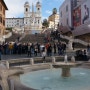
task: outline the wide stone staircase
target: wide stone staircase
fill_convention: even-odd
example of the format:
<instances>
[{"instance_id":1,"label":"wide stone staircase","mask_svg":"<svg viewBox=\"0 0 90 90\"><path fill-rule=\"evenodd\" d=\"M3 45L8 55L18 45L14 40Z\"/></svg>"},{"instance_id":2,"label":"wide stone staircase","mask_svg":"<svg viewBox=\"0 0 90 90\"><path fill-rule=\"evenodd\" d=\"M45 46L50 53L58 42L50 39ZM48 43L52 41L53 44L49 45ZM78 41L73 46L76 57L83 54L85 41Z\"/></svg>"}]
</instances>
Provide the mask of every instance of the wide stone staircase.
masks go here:
<instances>
[{"instance_id":1,"label":"wide stone staircase","mask_svg":"<svg viewBox=\"0 0 90 90\"><path fill-rule=\"evenodd\" d=\"M88 44L88 43L84 41L79 39L75 39L67 36L60 35L60 38L62 42L63 40L68 44L71 38L72 40L75 44L75 48L86 48Z\"/></svg>"},{"instance_id":2,"label":"wide stone staircase","mask_svg":"<svg viewBox=\"0 0 90 90\"><path fill-rule=\"evenodd\" d=\"M18 37L22 37L21 36L20 34L12 33L12 37L11 35L10 37L5 39L6 42L13 42L17 41Z\"/></svg>"},{"instance_id":3,"label":"wide stone staircase","mask_svg":"<svg viewBox=\"0 0 90 90\"><path fill-rule=\"evenodd\" d=\"M24 43L29 43L27 42L33 43L37 43L35 42L40 43L45 43L44 38L45 34L44 33L40 34L27 34L19 35L21 34L12 33L12 36L6 39L6 42L15 42L19 36L20 40L19 42ZM78 39L74 39L73 38L66 36L60 35L60 41L62 42L66 42L67 46L71 38L72 39L73 39L74 44L75 42L75 48L86 48L86 47L88 43ZM53 43L52 44L56 41L54 40L49 43ZM52 37L51 36L51 38L52 38Z\"/></svg>"},{"instance_id":4,"label":"wide stone staircase","mask_svg":"<svg viewBox=\"0 0 90 90\"><path fill-rule=\"evenodd\" d=\"M24 35L26 36L19 41L23 43L29 43L27 42L33 43L37 42L38 43L44 43L44 34L26 34L28 35Z\"/></svg>"}]
</instances>

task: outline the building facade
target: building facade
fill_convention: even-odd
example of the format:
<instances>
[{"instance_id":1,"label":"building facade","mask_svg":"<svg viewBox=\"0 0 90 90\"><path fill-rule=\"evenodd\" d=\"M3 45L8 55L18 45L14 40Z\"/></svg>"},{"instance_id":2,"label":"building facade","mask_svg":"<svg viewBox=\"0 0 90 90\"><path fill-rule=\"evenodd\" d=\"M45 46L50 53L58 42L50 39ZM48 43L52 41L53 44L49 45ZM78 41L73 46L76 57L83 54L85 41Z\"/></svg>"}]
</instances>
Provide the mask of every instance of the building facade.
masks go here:
<instances>
[{"instance_id":1,"label":"building facade","mask_svg":"<svg viewBox=\"0 0 90 90\"><path fill-rule=\"evenodd\" d=\"M49 24L49 28L56 29L58 28L59 20L59 14L53 14L49 16L48 20Z\"/></svg>"},{"instance_id":2,"label":"building facade","mask_svg":"<svg viewBox=\"0 0 90 90\"><path fill-rule=\"evenodd\" d=\"M81 12L82 14L81 9L81 4L85 2L86 1L88 0L65 0L63 4L61 6L59 10L60 15L60 19L59 24L63 26L69 26L71 28L75 27L73 26L77 26L81 25L82 21L81 20Z\"/></svg>"},{"instance_id":3,"label":"building facade","mask_svg":"<svg viewBox=\"0 0 90 90\"><path fill-rule=\"evenodd\" d=\"M90 4L89 6L90 0L65 0L61 7L60 8L60 22L59 22L62 27L60 29L63 33L63 34L67 35L67 31L68 32L71 32L71 35L72 35L76 38L78 38L86 41L90 43ZM70 27L68 28L72 30L67 30L68 29L64 27L66 26L68 26ZM69 37L70 35L70 34L68 35ZM70 28L71 27L73 28Z\"/></svg>"},{"instance_id":4,"label":"building facade","mask_svg":"<svg viewBox=\"0 0 90 90\"><path fill-rule=\"evenodd\" d=\"M7 28L20 27L22 27L24 24L24 18L6 18L5 24L6 22L5 27Z\"/></svg>"},{"instance_id":5,"label":"building facade","mask_svg":"<svg viewBox=\"0 0 90 90\"><path fill-rule=\"evenodd\" d=\"M42 28L42 13L41 15L42 12L41 11L42 7L40 2L39 1L37 2L35 8L33 4L30 6L29 2L25 2L24 7L24 17L22 18L6 18L5 25L7 28L13 28L18 27L19 28L23 28L23 29L27 34L31 33L29 34L33 33L37 33L41 32Z\"/></svg>"},{"instance_id":6,"label":"building facade","mask_svg":"<svg viewBox=\"0 0 90 90\"><path fill-rule=\"evenodd\" d=\"M72 0L65 0L59 9L59 16L60 18L59 25L72 27L72 7L71 9L72 5L72 1L71 3Z\"/></svg>"},{"instance_id":7,"label":"building facade","mask_svg":"<svg viewBox=\"0 0 90 90\"><path fill-rule=\"evenodd\" d=\"M41 15L42 11L41 13L42 8L41 3L38 1L36 4L35 8L33 4L32 5L32 9L31 7L29 3L30 2L25 2L24 7L24 24L25 32L28 33L32 33L33 31L38 32L42 30L42 13Z\"/></svg>"},{"instance_id":8,"label":"building facade","mask_svg":"<svg viewBox=\"0 0 90 90\"><path fill-rule=\"evenodd\" d=\"M3 36L5 32L5 10L9 10L8 9L4 1L5 0L0 0L0 36Z\"/></svg>"},{"instance_id":9,"label":"building facade","mask_svg":"<svg viewBox=\"0 0 90 90\"><path fill-rule=\"evenodd\" d=\"M73 33L75 37L83 40L88 42L89 44L90 42L90 4L89 6L90 0L84 0L83 2L76 7L74 8L74 12L75 10L77 14L75 16L75 20L73 21L76 21L76 24L74 24L74 28L75 28L72 33ZM77 8L78 8L78 9L77 10Z\"/></svg>"},{"instance_id":10,"label":"building facade","mask_svg":"<svg viewBox=\"0 0 90 90\"><path fill-rule=\"evenodd\" d=\"M90 6L89 2L90 4L90 0L86 0L85 2L81 4L81 23L83 24L89 21L90 21Z\"/></svg>"}]
</instances>

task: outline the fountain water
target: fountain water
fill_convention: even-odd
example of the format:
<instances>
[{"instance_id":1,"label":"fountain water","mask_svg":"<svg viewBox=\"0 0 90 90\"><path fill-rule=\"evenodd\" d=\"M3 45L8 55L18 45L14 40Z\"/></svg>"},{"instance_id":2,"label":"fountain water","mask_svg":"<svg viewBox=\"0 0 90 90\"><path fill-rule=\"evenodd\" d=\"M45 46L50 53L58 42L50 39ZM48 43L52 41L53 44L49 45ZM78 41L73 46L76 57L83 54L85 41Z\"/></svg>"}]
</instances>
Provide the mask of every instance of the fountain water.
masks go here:
<instances>
[{"instance_id":1,"label":"fountain water","mask_svg":"<svg viewBox=\"0 0 90 90\"><path fill-rule=\"evenodd\" d=\"M74 67L78 65L78 64L74 62L73 63L69 63L67 57L67 55L65 55L64 60L64 62L60 63L62 62L58 63L56 62L54 57L51 59L53 60L52 65L54 68L59 68L57 69L51 69L43 70L35 71L28 73L25 74L20 76L20 79L22 84L27 86L28 87L35 88L33 89L40 90L90 90L90 86L89 84L90 80L89 76L90 78L90 70L82 68L76 68ZM60 75L61 73L61 77ZM73 67L75 68L72 68Z\"/></svg>"},{"instance_id":2,"label":"fountain water","mask_svg":"<svg viewBox=\"0 0 90 90\"><path fill-rule=\"evenodd\" d=\"M24 74L25 75L20 76L21 83L26 86L32 88L36 89L37 90L90 90L90 86L89 81L90 83L90 77L89 79L90 75L90 70L82 68L73 68L71 69L72 75L73 76L66 78L64 78L60 77L61 69L56 69L50 70L52 69L45 70L41 70L28 73Z\"/></svg>"}]
</instances>

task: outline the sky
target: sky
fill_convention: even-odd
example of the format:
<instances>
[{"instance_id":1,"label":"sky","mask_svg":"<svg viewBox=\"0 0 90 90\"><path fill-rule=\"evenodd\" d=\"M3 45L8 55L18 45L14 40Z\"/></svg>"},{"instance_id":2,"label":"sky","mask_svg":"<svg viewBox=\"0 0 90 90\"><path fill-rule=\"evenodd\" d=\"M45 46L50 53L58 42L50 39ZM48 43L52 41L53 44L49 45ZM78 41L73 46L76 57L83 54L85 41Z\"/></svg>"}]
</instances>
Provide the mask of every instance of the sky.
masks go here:
<instances>
[{"instance_id":1,"label":"sky","mask_svg":"<svg viewBox=\"0 0 90 90\"><path fill-rule=\"evenodd\" d=\"M23 18L24 16L24 5L26 1L28 1L31 6L32 6L32 3L35 5L38 0L8 0L4 0L8 8L8 10L6 12L6 18L14 18L12 17L17 18ZM39 0L41 2L42 6L42 19L44 19L48 18L48 15L49 17L52 13L53 8L57 8L58 13L59 11L59 9L60 5L65 1L63 0Z\"/></svg>"}]
</instances>

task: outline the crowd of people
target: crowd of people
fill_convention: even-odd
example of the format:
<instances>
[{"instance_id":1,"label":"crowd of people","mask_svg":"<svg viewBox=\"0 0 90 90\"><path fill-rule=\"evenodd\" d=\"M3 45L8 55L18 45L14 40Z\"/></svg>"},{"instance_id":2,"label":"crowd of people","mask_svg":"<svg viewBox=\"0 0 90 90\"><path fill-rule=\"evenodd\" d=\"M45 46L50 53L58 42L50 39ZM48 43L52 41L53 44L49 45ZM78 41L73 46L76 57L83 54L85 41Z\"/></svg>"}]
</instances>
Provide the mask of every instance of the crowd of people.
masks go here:
<instances>
[{"instance_id":1,"label":"crowd of people","mask_svg":"<svg viewBox=\"0 0 90 90\"><path fill-rule=\"evenodd\" d=\"M66 48L66 44L62 42L55 43L53 44L49 43L49 42L44 44L34 43L22 43L24 44L20 43L14 43L16 42L10 43L12 42L9 43L5 42L7 43L2 43L4 44L0 45L0 52L5 55L9 55L16 54L20 55L23 54L27 54L27 56L33 56L42 55L42 52L45 51L47 56L52 56L52 54L54 54L58 53L59 55L63 55L65 52ZM44 47L45 50L44 51L42 47Z\"/></svg>"}]
</instances>

